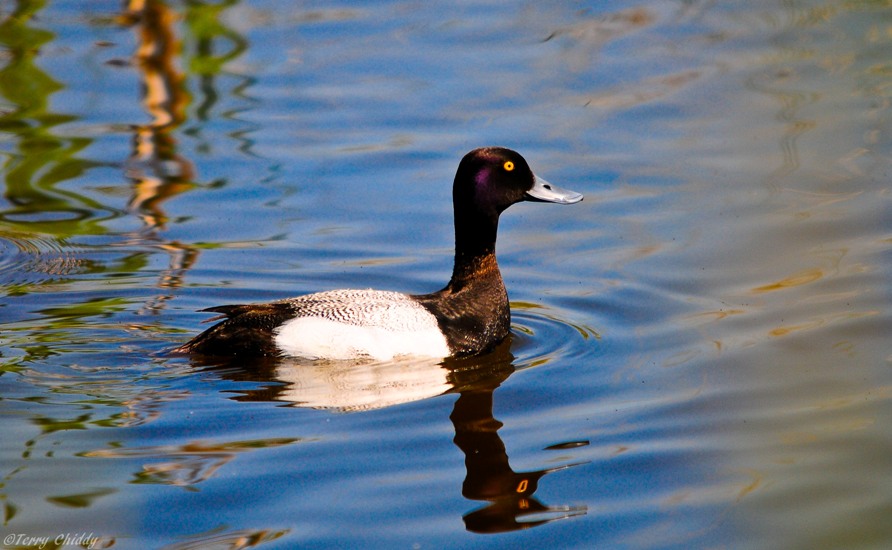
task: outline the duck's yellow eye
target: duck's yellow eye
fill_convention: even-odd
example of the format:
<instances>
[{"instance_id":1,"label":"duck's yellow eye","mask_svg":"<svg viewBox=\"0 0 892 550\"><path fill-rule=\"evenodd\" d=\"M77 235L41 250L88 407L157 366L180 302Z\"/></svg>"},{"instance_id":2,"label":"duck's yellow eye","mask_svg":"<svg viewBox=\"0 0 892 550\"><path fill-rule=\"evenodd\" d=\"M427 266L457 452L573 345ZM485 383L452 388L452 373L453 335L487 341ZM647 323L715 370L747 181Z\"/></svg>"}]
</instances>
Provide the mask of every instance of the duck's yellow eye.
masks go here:
<instances>
[{"instance_id":1,"label":"duck's yellow eye","mask_svg":"<svg viewBox=\"0 0 892 550\"><path fill-rule=\"evenodd\" d=\"M507 161L503 164L503 168L507 171L513 171L515 166L513 162L511 161Z\"/></svg>"}]
</instances>

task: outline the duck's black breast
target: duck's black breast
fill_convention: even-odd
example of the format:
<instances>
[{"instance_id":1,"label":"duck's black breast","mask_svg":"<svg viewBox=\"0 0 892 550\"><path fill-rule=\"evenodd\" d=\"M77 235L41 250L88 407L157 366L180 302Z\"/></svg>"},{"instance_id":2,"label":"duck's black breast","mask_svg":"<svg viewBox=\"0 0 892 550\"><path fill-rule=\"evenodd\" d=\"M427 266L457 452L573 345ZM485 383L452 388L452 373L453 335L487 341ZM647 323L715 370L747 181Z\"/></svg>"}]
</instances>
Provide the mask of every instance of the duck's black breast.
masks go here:
<instances>
[{"instance_id":1,"label":"duck's black breast","mask_svg":"<svg viewBox=\"0 0 892 550\"><path fill-rule=\"evenodd\" d=\"M456 356L477 354L489 350L503 340L510 332L510 311L507 294L494 255L483 259L467 277L454 277L445 288L435 293L413 297L434 315L452 353Z\"/></svg>"}]
</instances>

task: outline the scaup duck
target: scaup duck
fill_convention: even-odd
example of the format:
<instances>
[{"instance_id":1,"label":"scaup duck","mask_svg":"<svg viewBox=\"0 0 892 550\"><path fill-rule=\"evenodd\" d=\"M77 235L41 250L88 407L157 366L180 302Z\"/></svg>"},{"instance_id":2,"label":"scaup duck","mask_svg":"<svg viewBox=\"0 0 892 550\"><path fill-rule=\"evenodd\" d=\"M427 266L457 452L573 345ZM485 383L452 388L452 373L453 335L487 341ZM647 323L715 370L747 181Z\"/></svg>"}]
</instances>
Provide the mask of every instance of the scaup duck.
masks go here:
<instances>
[{"instance_id":1,"label":"scaup duck","mask_svg":"<svg viewBox=\"0 0 892 550\"><path fill-rule=\"evenodd\" d=\"M223 320L173 351L179 353L210 355L285 356L324 359L350 359L364 357L386 360L399 355L439 357L474 355L490 349L506 337L510 328L510 311L507 293L496 261L495 250L499 215L511 205L523 201L533 201L571 204L583 200L583 194L559 188L536 176L519 153L505 148L489 147L472 150L460 162L453 184L455 239L455 260L451 280L443 289L430 294L414 295L378 290L332 290L262 304L226 305L201 310L222 314L208 321Z\"/></svg>"}]
</instances>

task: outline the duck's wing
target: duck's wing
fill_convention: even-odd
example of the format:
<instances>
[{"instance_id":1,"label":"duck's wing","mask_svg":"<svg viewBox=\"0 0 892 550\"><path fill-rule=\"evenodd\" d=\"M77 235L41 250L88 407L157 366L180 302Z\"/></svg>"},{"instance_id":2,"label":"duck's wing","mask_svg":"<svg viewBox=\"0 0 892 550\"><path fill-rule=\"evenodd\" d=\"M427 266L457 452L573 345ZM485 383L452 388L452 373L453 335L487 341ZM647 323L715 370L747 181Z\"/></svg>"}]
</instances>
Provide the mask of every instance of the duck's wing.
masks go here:
<instances>
[{"instance_id":1,"label":"duck's wing","mask_svg":"<svg viewBox=\"0 0 892 550\"><path fill-rule=\"evenodd\" d=\"M213 355L224 356L240 355L257 356L271 356L279 354L274 339L274 329L295 315L293 306L284 302L261 304L242 304L218 306L201 310L221 314L205 322L221 321L175 349L173 353Z\"/></svg>"}]
</instances>

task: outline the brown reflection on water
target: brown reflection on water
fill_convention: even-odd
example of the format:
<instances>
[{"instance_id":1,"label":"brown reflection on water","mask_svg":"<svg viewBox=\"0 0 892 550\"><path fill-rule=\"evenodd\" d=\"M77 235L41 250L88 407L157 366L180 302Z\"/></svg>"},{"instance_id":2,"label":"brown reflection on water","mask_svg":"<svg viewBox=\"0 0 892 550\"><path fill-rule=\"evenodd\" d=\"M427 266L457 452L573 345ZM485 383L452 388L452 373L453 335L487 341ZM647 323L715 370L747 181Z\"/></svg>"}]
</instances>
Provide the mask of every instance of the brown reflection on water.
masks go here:
<instances>
[{"instance_id":1,"label":"brown reflection on water","mask_svg":"<svg viewBox=\"0 0 892 550\"><path fill-rule=\"evenodd\" d=\"M164 228L168 218L160 206L164 201L191 188L195 169L190 161L178 153L176 140L173 133L186 119L185 110L189 103L189 97L184 86L185 76L177 67L175 61L181 48L173 27L180 17L162 2L133 0L129 3L126 21L134 25L138 41L138 47L134 57L143 86L143 104L151 119L149 123L135 126L133 152L128 164L128 175L134 182L134 192L128 205L151 228Z\"/></svg>"},{"instance_id":2,"label":"brown reflection on water","mask_svg":"<svg viewBox=\"0 0 892 550\"><path fill-rule=\"evenodd\" d=\"M800 323L779 326L774 328L769 331L769 336L785 336L791 333L806 330L815 329L834 322L850 320L873 316L882 314L879 310L872 310L872 311L841 313L825 315L824 317L810 319Z\"/></svg>"},{"instance_id":3,"label":"brown reflection on water","mask_svg":"<svg viewBox=\"0 0 892 550\"><path fill-rule=\"evenodd\" d=\"M557 520L587 514L585 505L546 505L534 497L541 479L548 474L577 465L573 464L533 471L515 472L510 465L506 447L497 431L504 425L493 416L494 391L516 370L509 338L492 352L481 357L427 361L410 359L388 363L350 362L304 362L267 358L246 363L245 359L212 359L190 358L195 367L215 372L229 380L262 382L261 388L239 390L240 395L232 398L241 401L286 401L296 406L347 412L367 411L428 398L447 393L459 393L449 418L455 429L454 443L465 456L466 476L462 486L462 495L469 500L488 502L485 506L466 513L463 518L468 531L479 533L498 533L530 528ZM559 445L548 448L555 450L588 445L584 442Z\"/></svg>"},{"instance_id":4,"label":"brown reflection on water","mask_svg":"<svg viewBox=\"0 0 892 550\"><path fill-rule=\"evenodd\" d=\"M823 275L823 270L814 268L794 274L772 283L754 288L752 291L757 294L776 291L788 288L800 286L819 280Z\"/></svg>"},{"instance_id":5,"label":"brown reflection on water","mask_svg":"<svg viewBox=\"0 0 892 550\"><path fill-rule=\"evenodd\" d=\"M163 289L175 289L181 286L185 274L198 258L198 249L179 242L162 239L155 232L165 228L168 218L162 206L165 201L194 187L195 170L191 161L178 152L178 146L174 133L185 121L189 97L184 86L185 76L177 67L176 59L182 48L173 28L180 16L161 1L132 0L123 21L134 26L139 44L134 57L143 85L143 104L152 121L134 127L133 152L127 164L127 175L133 182L133 193L128 202L128 209L140 217L146 227L139 239L160 240L158 248L169 255L171 266L161 274L158 286ZM149 301L143 309L157 312L173 295L168 292Z\"/></svg>"},{"instance_id":6,"label":"brown reflection on water","mask_svg":"<svg viewBox=\"0 0 892 550\"><path fill-rule=\"evenodd\" d=\"M216 530L187 537L185 541L165 546L162 550L195 550L213 548L224 548L228 550L237 550L255 547L278 539L290 533L291 529L279 530L259 530L243 529L239 530Z\"/></svg>"}]
</instances>

